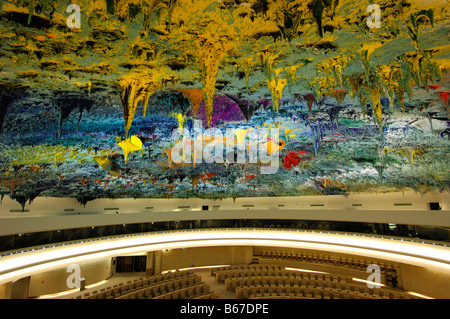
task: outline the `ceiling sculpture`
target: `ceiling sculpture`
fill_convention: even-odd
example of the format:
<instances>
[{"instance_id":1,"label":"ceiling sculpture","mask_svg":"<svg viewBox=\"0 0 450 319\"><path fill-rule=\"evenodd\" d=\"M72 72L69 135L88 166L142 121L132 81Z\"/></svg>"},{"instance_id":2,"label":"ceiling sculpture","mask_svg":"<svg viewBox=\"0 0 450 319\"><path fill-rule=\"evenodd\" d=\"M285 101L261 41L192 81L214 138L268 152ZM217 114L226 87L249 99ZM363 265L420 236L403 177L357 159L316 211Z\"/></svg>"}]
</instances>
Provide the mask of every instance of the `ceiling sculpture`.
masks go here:
<instances>
[{"instance_id":1,"label":"ceiling sculpture","mask_svg":"<svg viewBox=\"0 0 450 319\"><path fill-rule=\"evenodd\" d=\"M411 189L421 192L441 192L449 189L449 33L447 1L378 0L374 7L371 1L329 0L288 1L278 0L127 0L63 1L41 0L2 0L0 4L0 195L11 196L23 205L37 197L75 197L82 203L98 198L222 198L252 196L342 195L365 192L387 192Z\"/></svg>"}]
</instances>

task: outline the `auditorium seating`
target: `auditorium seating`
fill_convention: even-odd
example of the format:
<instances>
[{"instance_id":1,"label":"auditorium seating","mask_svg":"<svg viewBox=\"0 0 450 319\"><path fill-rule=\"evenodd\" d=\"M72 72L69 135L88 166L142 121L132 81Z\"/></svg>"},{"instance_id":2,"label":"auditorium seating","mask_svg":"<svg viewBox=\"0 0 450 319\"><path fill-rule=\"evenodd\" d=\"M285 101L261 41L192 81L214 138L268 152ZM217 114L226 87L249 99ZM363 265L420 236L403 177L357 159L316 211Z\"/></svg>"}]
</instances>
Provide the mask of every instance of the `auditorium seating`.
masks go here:
<instances>
[{"instance_id":1,"label":"auditorium seating","mask_svg":"<svg viewBox=\"0 0 450 319\"><path fill-rule=\"evenodd\" d=\"M124 283L120 283L111 287L107 287L101 292L94 291L91 293L85 293L81 299L172 299L183 298L190 299L204 296L208 299L215 298L217 295L210 292L208 285L201 282L201 278L191 270L181 271L175 271L143 278L143 277ZM79 295L76 299L80 299Z\"/></svg>"},{"instance_id":2,"label":"auditorium seating","mask_svg":"<svg viewBox=\"0 0 450 319\"><path fill-rule=\"evenodd\" d=\"M221 295L217 292L210 292L194 297L194 299L219 299L219 295Z\"/></svg>"},{"instance_id":3,"label":"auditorium seating","mask_svg":"<svg viewBox=\"0 0 450 319\"><path fill-rule=\"evenodd\" d=\"M413 299L413 297L407 294L397 294L393 295L390 292L374 290L378 293L371 295L366 293L362 293L354 291L333 291L317 288L309 288L300 286L298 287L275 287L266 286L262 287L240 287L236 289L236 297L243 299L265 298L266 299L286 299L290 298L303 299Z\"/></svg>"},{"instance_id":4,"label":"auditorium seating","mask_svg":"<svg viewBox=\"0 0 450 319\"><path fill-rule=\"evenodd\" d=\"M152 298L146 298L149 299L195 299L204 295L210 294L209 285L204 283L197 283L192 286L189 286L185 288L173 290L174 291L168 291L165 293ZM196 277L199 279L200 281L200 277Z\"/></svg>"},{"instance_id":5,"label":"auditorium seating","mask_svg":"<svg viewBox=\"0 0 450 319\"><path fill-rule=\"evenodd\" d=\"M261 253L261 258L265 259L286 260L311 263L315 263L327 265L331 265L365 271L370 264L377 264L380 268L382 274L388 273L399 268L398 264L381 260L377 260L358 256L349 257L335 256L334 254L306 252L296 252L276 250L263 250Z\"/></svg>"},{"instance_id":6,"label":"auditorium seating","mask_svg":"<svg viewBox=\"0 0 450 319\"><path fill-rule=\"evenodd\" d=\"M235 292L236 298L241 299L249 299L254 298L271 299L412 299L417 297L412 296L402 290L385 286L371 289L364 283L353 280L352 276L337 274L287 269L283 264L261 263L263 264L248 264L214 267L210 269L210 273L218 283L223 283L226 290ZM128 281L109 287L103 288L99 291L93 291L77 297L83 299L219 299L219 293L210 291L210 285L202 281L200 276L192 270L176 271ZM330 262L331 257L324 254L304 253L292 253L280 251L272 251L275 257L281 259L301 258L323 263ZM360 258L342 257L338 261L357 265L373 261ZM383 264L385 270L395 265Z\"/></svg>"},{"instance_id":7,"label":"auditorium seating","mask_svg":"<svg viewBox=\"0 0 450 319\"><path fill-rule=\"evenodd\" d=\"M219 271L215 273L216 279L219 282L224 282L228 278L246 277L261 276L286 276L297 277L302 278L303 274L286 270L282 267L284 269L239 269L225 270ZM316 274L315 276L320 276ZM337 277L341 278L340 276Z\"/></svg>"},{"instance_id":8,"label":"auditorium seating","mask_svg":"<svg viewBox=\"0 0 450 319\"><path fill-rule=\"evenodd\" d=\"M211 275L215 275L216 273L220 273L221 271L228 270L241 269L246 270L244 269L253 270L284 270L285 267L280 265L260 264L251 264L249 265L245 264L241 264L239 265L234 265L226 266L211 268Z\"/></svg>"},{"instance_id":9,"label":"auditorium seating","mask_svg":"<svg viewBox=\"0 0 450 319\"><path fill-rule=\"evenodd\" d=\"M226 290L235 291L237 299L262 298L286 298L327 299L410 299L415 298L400 289L394 289L387 287L383 287L370 289L365 283L354 281L351 276L318 273L286 270L281 265L259 264L253 264L249 265L239 265L227 266L211 269L211 274L215 277L217 282L224 282Z\"/></svg>"}]
</instances>

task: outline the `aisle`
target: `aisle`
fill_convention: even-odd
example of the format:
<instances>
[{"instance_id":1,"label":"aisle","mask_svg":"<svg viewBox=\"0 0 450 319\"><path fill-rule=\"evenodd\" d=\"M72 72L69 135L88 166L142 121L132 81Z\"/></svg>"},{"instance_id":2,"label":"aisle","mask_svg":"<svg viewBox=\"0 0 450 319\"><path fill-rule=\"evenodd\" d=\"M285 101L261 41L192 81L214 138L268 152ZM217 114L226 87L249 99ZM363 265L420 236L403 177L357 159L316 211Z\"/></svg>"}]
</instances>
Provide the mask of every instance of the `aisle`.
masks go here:
<instances>
[{"instance_id":1,"label":"aisle","mask_svg":"<svg viewBox=\"0 0 450 319\"><path fill-rule=\"evenodd\" d=\"M195 270L195 273L201 276L203 282L204 282L210 285L210 290L214 292L218 292L219 294L219 299L236 299L236 295L234 291L228 291L225 289L225 285L224 283L220 283L216 281L215 276L211 276L210 271L210 269L203 269L201 270Z\"/></svg>"}]
</instances>

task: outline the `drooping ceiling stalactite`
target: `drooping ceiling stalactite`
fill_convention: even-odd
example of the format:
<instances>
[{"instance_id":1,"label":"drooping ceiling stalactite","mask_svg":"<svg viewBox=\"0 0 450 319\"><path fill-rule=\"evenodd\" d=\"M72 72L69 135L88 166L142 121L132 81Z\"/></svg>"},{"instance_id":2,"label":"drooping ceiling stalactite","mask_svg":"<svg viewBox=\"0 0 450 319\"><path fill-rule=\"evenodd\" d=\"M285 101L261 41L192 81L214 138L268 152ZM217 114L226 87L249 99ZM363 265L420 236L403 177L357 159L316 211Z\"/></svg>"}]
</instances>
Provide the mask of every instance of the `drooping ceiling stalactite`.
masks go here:
<instances>
[{"instance_id":1,"label":"drooping ceiling stalactite","mask_svg":"<svg viewBox=\"0 0 450 319\"><path fill-rule=\"evenodd\" d=\"M0 4L0 84L12 92L1 92L0 125L0 191L19 199L22 205L35 196L76 197L82 202L100 197L217 198L246 196L325 195L412 189L421 192L447 191L449 186L448 158L449 142L449 69L448 13L444 2L381 0L377 5L381 13L380 28L369 23L378 10L368 10L368 4L344 0L273 1L269 0L229 1L197 0L109 0L79 1L69 11L66 2L48 0L26 1L11 0Z\"/></svg>"}]
</instances>

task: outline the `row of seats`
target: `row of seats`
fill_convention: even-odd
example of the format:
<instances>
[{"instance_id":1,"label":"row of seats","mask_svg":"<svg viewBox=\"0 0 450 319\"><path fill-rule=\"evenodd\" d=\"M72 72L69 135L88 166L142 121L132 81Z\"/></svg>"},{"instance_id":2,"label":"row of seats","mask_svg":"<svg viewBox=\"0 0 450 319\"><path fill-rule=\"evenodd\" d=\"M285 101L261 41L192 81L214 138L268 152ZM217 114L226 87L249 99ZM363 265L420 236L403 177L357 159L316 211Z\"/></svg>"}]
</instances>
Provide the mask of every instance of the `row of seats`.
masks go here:
<instances>
[{"instance_id":1,"label":"row of seats","mask_svg":"<svg viewBox=\"0 0 450 319\"><path fill-rule=\"evenodd\" d=\"M183 277L175 279L170 281L162 282L158 284L142 288L138 290L125 294L121 295L114 299L162 299L166 299L161 296L170 295L173 293L183 291L194 286L202 284L201 279L198 275L190 275L192 276ZM169 299L174 299L172 298L166 298Z\"/></svg>"},{"instance_id":2,"label":"row of seats","mask_svg":"<svg viewBox=\"0 0 450 319\"><path fill-rule=\"evenodd\" d=\"M377 295L372 295L355 291L344 290L338 291L329 290L325 288L312 288L300 286L296 287L284 286L279 286L275 287L269 286L262 286L258 287L236 287L236 296L238 299L265 298L281 298L292 297L308 299L413 299L408 295L396 295L395 297L388 292L379 291Z\"/></svg>"},{"instance_id":3,"label":"row of seats","mask_svg":"<svg viewBox=\"0 0 450 319\"><path fill-rule=\"evenodd\" d=\"M334 281L345 282L352 279L346 276L340 275L334 275L315 273L303 272L281 269L283 270L271 270L249 269L234 269L230 270L223 270L215 273L217 283L218 282L224 282L226 279L231 278L247 277L264 276L268 277L273 276L281 276L292 277L300 279L314 279L327 281L336 280Z\"/></svg>"},{"instance_id":4,"label":"row of seats","mask_svg":"<svg viewBox=\"0 0 450 319\"><path fill-rule=\"evenodd\" d=\"M234 291L237 287L252 286L320 286L327 286L339 289L347 283L344 281L333 281L333 279L324 280L323 278L318 278L310 277L312 278L297 276L294 277L290 276L253 276L249 277L227 278L225 281L225 288L230 291Z\"/></svg>"},{"instance_id":5,"label":"row of seats","mask_svg":"<svg viewBox=\"0 0 450 319\"><path fill-rule=\"evenodd\" d=\"M371 289L365 284L353 280L351 276L319 273L304 271L285 270L282 265L258 264L235 265L216 268L210 272L216 277L217 282L224 282L227 290L231 291L241 289L245 287L250 288L270 287L275 288L299 288L318 289L326 292L317 295L317 298L372 298L377 299L381 298L390 299L411 299L410 295L400 290L383 287ZM296 298L305 298L304 294L300 296L289 290L289 297ZM272 294L262 296L269 299ZM259 292L258 297L263 295ZM287 296L285 292L282 296Z\"/></svg>"},{"instance_id":6,"label":"row of seats","mask_svg":"<svg viewBox=\"0 0 450 319\"><path fill-rule=\"evenodd\" d=\"M335 281L327 281L312 279L300 279L289 277L248 277L246 278L235 278L227 279L225 282L226 289L232 291L237 291L242 288L252 288L269 287L276 288L278 293L283 288L300 288L319 289L327 292L327 295L337 292L340 293L346 293L352 295L357 295L361 298L372 298L379 299L381 297L389 299L411 298L410 295L404 292L396 290L381 288L368 289L367 285L355 282L343 283Z\"/></svg>"},{"instance_id":7,"label":"row of seats","mask_svg":"<svg viewBox=\"0 0 450 319\"><path fill-rule=\"evenodd\" d=\"M177 290L169 292L165 294L158 296L152 299L194 299L211 294L210 288L208 284L204 283L200 283L200 284L182 289Z\"/></svg>"},{"instance_id":8,"label":"row of seats","mask_svg":"<svg viewBox=\"0 0 450 319\"><path fill-rule=\"evenodd\" d=\"M210 292L193 298L194 299L218 299L220 298L220 294L217 292Z\"/></svg>"},{"instance_id":9,"label":"row of seats","mask_svg":"<svg viewBox=\"0 0 450 319\"><path fill-rule=\"evenodd\" d=\"M278 296L269 295L271 296L265 295L260 295L262 296L254 297L252 296L247 299L309 299L307 298L302 297L304 296L299 296L291 295L287 296L287 295L280 296L276 295Z\"/></svg>"},{"instance_id":10,"label":"row of seats","mask_svg":"<svg viewBox=\"0 0 450 319\"><path fill-rule=\"evenodd\" d=\"M285 267L280 265L262 264L238 264L236 265L231 265L211 268L210 272L213 277L217 271L218 272L225 270L241 269L272 270L284 270Z\"/></svg>"},{"instance_id":11,"label":"row of seats","mask_svg":"<svg viewBox=\"0 0 450 319\"><path fill-rule=\"evenodd\" d=\"M370 264L377 264L380 268L382 273L387 273L399 268L398 264L371 259L367 259L359 257L343 257L318 253L302 252L296 252L273 250L265 250L261 252L261 258L267 258L297 261L328 264L344 267L352 268L365 271Z\"/></svg>"},{"instance_id":12,"label":"row of seats","mask_svg":"<svg viewBox=\"0 0 450 319\"><path fill-rule=\"evenodd\" d=\"M194 272L191 270L186 271L177 271L160 274L144 278L140 277L131 281L131 280L124 283L119 283L113 286L109 286L105 288L103 288L99 291L95 290L91 292L93 293L87 292L82 296L78 296L75 298L88 299L113 299L117 298L122 295L132 292L136 290L148 287L173 280L180 279L178 278L193 276Z\"/></svg>"}]
</instances>

